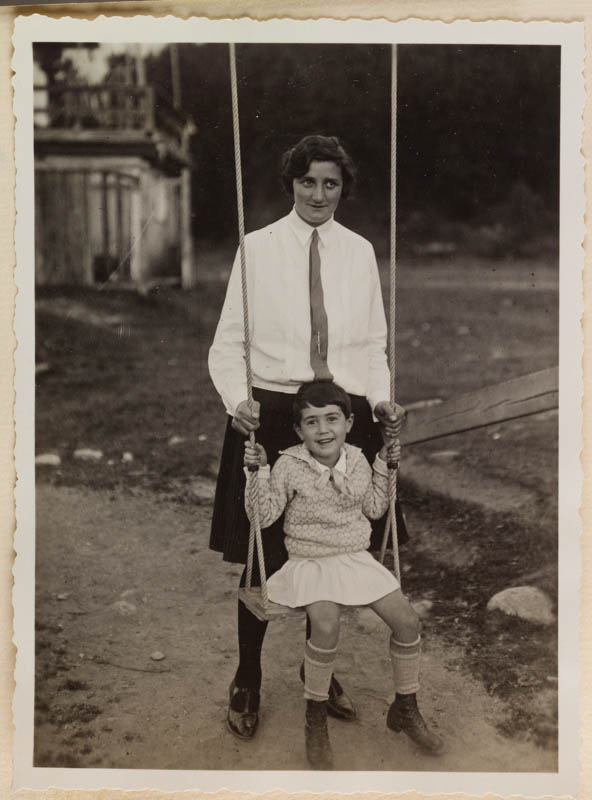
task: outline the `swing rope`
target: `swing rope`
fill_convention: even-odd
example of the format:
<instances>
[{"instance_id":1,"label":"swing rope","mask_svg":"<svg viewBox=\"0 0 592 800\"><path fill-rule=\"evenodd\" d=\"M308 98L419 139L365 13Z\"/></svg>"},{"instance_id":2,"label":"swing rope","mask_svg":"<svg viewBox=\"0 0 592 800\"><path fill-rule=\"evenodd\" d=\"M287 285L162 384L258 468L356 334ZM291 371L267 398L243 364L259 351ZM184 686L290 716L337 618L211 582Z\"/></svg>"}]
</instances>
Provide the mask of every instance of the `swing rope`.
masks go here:
<instances>
[{"instance_id":1,"label":"swing rope","mask_svg":"<svg viewBox=\"0 0 592 800\"><path fill-rule=\"evenodd\" d=\"M395 408L395 378L396 354L395 339L396 317L396 222L397 148L397 45L393 43L391 61L391 186L390 227L390 277L389 310L390 318L389 341L390 391L390 404ZM389 470L389 510L384 531L380 554L380 564L384 562L390 532L392 539L393 563L393 572L401 585L396 515L397 483L397 470L398 464L387 457Z\"/></svg>"},{"instance_id":2,"label":"swing rope","mask_svg":"<svg viewBox=\"0 0 592 800\"><path fill-rule=\"evenodd\" d=\"M236 181L244 334L244 349L248 407L253 411L252 378L248 305L243 195L235 44L230 42L229 50ZM390 292L389 301L390 321L389 340L390 396L391 406L395 407L395 355L396 295L396 212L397 86L397 44L392 46L391 107L391 207L390 250ZM251 589L254 552L256 542L261 588L261 599L264 607L268 605L268 596L259 510L257 466L248 468L253 474L250 483L250 499L252 515L247 557L246 588ZM396 578L401 583L396 519L397 475L398 464L389 458L387 462L389 469L389 508L380 551L380 563L383 563L388 544L389 532L392 536L393 570ZM251 445L255 446L255 433L250 431L249 438Z\"/></svg>"},{"instance_id":3,"label":"swing rope","mask_svg":"<svg viewBox=\"0 0 592 800\"><path fill-rule=\"evenodd\" d=\"M229 47L234 144L239 238L244 334L244 350L247 390L247 399L251 413L254 408L252 388L251 347L249 321L245 242L245 235L240 136L235 45L230 42ZM251 529L249 539L247 561L246 588L251 589L254 549L254 542L256 542L261 588L261 594L264 605L268 602L268 596L259 511L258 482L258 466L248 468L253 474L250 483L250 498L252 513ZM249 437L251 445L255 446L255 434L251 430Z\"/></svg>"}]
</instances>

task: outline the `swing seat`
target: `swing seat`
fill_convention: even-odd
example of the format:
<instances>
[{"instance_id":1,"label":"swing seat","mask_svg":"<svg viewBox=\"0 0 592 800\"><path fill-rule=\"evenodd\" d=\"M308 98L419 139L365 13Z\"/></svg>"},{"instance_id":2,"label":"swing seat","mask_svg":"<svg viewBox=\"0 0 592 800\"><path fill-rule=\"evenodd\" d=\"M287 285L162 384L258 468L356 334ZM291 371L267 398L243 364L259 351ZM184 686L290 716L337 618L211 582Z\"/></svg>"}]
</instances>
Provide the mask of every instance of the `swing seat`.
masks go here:
<instances>
[{"instance_id":1,"label":"swing seat","mask_svg":"<svg viewBox=\"0 0 592 800\"><path fill-rule=\"evenodd\" d=\"M304 608L300 607L295 608L275 603L269 600L266 605L262 599L260 587L253 587L249 588L241 587L238 592L239 599L251 613L261 621L271 621L283 619L299 615L304 612ZM342 606L342 614L356 609L356 606Z\"/></svg>"},{"instance_id":2,"label":"swing seat","mask_svg":"<svg viewBox=\"0 0 592 800\"><path fill-rule=\"evenodd\" d=\"M294 616L302 613L304 609L298 608L293 608L275 603L268 600L267 603L263 603L260 587L243 588L239 588L239 599L251 613L261 621L270 621Z\"/></svg>"}]
</instances>

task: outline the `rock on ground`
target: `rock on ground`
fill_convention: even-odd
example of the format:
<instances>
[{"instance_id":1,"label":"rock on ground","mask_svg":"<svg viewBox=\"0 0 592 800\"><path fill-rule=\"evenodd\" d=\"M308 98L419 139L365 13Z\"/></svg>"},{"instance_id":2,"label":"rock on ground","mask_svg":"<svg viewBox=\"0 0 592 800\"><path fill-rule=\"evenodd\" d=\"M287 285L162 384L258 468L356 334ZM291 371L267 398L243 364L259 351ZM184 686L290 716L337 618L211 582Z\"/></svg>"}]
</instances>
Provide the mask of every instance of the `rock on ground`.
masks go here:
<instances>
[{"instance_id":1,"label":"rock on ground","mask_svg":"<svg viewBox=\"0 0 592 800\"><path fill-rule=\"evenodd\" d=\"M498 610L510 615L519 617L530 622L546 625L554 624L555 618L551 600L545 593L536 587L528 586L520 586L508 588L494 595L487 604L487 611Z\"/></svg>"},{"instance_id":2,"label":"rock on ground","mask_svg":"<svg viewBox=\"0 0 592 800\"><path fill-rule=\"evenodd\" d=\"M103 456L103 451L89 448L80 448L75 450L73 456L77 459L87 461L97 461L101 460Z\"/></svg>"},{"instance_id":3,"label":"rock on ground","mask_svg":"<svg viewBox=\"0 0 592 800\"><path fill-rule=\"evenodd\" d=\"M36 456L35 461L36 465L58 466L62 463L59 455L52 453L43 453Z\"/></svg>"}]
</instances>

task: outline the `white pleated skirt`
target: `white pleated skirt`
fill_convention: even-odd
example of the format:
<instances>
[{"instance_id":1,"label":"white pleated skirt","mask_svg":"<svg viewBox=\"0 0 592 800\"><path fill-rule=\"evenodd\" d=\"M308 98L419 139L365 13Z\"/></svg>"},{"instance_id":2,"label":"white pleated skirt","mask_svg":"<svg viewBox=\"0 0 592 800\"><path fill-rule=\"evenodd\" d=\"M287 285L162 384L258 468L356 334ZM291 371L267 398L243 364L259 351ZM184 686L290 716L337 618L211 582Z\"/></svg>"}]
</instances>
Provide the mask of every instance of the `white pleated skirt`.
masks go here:
<instances>
[{"instance_id":1,"label":"white pleated skirt","mask_svg":"<svg viewBox=\"0 0 592 800\"><path fill-rule=\"evenodd\" d=\"M302 607L317 601L330 601L343 605L363 606L371 603L400 588L400 584L392 573L377 561L366 551L314 558L303 558L291 556L287 562L267 580L269 599L273 602L294 608Z\"/></svg>"}]
</instances>

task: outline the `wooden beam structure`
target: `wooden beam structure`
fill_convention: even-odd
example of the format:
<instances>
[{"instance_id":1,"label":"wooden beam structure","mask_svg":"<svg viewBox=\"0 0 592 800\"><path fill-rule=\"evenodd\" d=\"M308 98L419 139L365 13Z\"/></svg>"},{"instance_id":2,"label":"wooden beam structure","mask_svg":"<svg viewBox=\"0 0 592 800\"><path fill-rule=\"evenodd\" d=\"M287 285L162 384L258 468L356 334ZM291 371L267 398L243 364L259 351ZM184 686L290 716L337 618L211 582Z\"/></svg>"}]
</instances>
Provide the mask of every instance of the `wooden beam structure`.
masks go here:
<instances>
[{"instance_id":1,"label":"wooden beam structure","mask_svg":"<svg viewBox=\"0 0 592 800\"><path fill-rule=\"evenodd\" d=\"M423 442L449 435L478 428L553 409L558 408L558 367L553 367L458 396L428 408L408 411L408 421L401 435L401 443L407 445Z\"/></svg>"}]
</instances>

